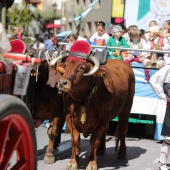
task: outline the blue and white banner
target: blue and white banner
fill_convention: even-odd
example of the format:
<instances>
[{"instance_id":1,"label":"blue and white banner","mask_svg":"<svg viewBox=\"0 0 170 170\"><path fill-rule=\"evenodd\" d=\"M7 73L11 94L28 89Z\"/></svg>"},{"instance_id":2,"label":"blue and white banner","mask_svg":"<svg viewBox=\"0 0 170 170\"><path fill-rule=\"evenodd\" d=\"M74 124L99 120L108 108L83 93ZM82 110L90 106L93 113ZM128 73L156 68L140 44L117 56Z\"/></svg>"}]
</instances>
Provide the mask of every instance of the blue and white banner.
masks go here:
<instances>
[{"instance_id":1,"label":"blue and white banner","mask_svg":"<svg viewBox=\"0 0 170 170\"><path fill-rule=\"evenodd\" d=\"M143 67L142 64L138 63L131 63L132 67L135 74L135 94L133 102L133 107L132 105L131 113L144 114L152 115L156 115L156 126L154 139L156 140L160 140L163 138L159 135L161 134L162 126L165 114L166 106L166 101L163 100L158 97L154 92L151 87L149 83L144 83L145 76L143 68L133 68L133 66L139 67ZM152 76L157 70L150 69L150 76Z\"/></svg>"},{"instance_id":2,"label":"blue and white banner","mask_svg":"<svg viewBox=\"0 0 170 170\"><path fill-rule=\"evenodd\" d=\"M125 23L126 27L129 27L131 25L137 25L139 29L143 29L147 31L149 27L149 22L153 20L156 21L159 27L162 28L165 20L170 20L170 1L168 0L163 0L165 1L159 0L126 0L125 3L125 10L124 15ZM135 8L134 7L132 11L132 3Z\"/></svg>"}]
</instances>

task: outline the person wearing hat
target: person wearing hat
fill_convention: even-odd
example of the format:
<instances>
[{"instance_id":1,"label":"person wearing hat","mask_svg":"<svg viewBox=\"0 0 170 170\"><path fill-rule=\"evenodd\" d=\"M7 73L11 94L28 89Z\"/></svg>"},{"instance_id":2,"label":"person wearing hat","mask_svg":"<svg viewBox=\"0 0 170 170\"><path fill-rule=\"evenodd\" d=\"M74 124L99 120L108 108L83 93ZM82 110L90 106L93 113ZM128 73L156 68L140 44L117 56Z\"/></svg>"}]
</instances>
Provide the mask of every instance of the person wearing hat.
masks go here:
<instances>
[{"instance_id":1,"label":"person wearing hat","mask_svg":"<svg viewBox=\"0 0 170 170\"><path fill-rule=\"evenodd\" d=\"M149 27L149 37L150 49L153 50L169 50L170 48L169 42L168 39L160 36L160 28L157 26L153 26ZM166 54L160 53L156 53L156 66L159 70L161 68L166 64L170 64L170 63L168 63L169 59L168 61L168 55ZM152 53L150 53L149 56L146 57L143 62L143 66L146 67L150 65L151 64L151 60L154 54ZM144 69L145 74L145 78L144 82L148 83L150 78L150 76L149 69Z\"/></svg>"},{"instance_id":2,"label":"person wearing hat","mask_svg":"<svg viewBox=\"0 0 170 170\"><path fill-rule=\"evenodd\" d=\"M112 32L112 37L109 38L106 44L106 46L113 47L120 47L129 48L129 46L126 41L124 37L122 37L122 27L119 25L118 25L114 26L114 27L111 32ZM119 50L109 49L107 49L108 55L108 59L115 59L122 60L122 58L121 54Z\"/></svg>"}]
</instances>

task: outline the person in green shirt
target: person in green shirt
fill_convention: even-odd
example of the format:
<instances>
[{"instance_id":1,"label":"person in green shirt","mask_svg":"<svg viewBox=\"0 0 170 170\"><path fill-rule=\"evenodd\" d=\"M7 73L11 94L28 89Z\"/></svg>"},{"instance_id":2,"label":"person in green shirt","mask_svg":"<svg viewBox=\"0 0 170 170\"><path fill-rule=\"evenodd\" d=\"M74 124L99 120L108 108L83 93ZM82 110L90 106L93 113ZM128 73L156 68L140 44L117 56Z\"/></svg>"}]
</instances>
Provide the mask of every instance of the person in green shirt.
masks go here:
<instances>
[{"instance_id":1,"label":"person in green shirt","mask_svg":"<svg viewBox=\"0 0 170 170\"><path fill-rule=\"evenodd\" d=\"M129 46L126 41L124 37L122 37L122 27L119 25L118 25L114 26L114 27L111 32L112 32L112 37L109 38L106 44L106 46L115 47L120 47L129 48ZM108 59L115 59L122 60L121 52L120 50L108 49L107 48L108 55Z\"/></svg>"}]
</instances>

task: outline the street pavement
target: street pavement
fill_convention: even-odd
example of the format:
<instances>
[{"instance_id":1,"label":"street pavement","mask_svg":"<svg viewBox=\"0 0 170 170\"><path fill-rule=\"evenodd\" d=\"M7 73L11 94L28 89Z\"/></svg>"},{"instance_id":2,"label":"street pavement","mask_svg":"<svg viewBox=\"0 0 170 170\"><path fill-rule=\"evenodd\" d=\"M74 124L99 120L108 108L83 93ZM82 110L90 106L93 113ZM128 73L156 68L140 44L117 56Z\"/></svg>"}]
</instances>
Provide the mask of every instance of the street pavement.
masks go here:
<instances>
[{"instance_id":1,"label":"street pavement","mask_svg":"<svg viewBox=\"0 0 170 170\"><path fill-rule=\"evenodd\" d=\"M161 145L161 141L154 141L151 137L150 139L143 135L144 132L139 129L142 128L136 125L130 129L136 132L132 133L128 133L126 140L127 150L127 160L117 160L114 150L115 148L115 140L113 134L108 134L106 140L106 150L105 155L98 156L98 170L118 170L116 169L124 170L158 170L158 164L160 152ZM38 170L65 170L70 158L71 154L71 144L70 140L71 138L69 133L62 133L61 138L61 143L59 147L55 151L56 162L53 164L44 164L43 160L45 153L46 148L48 143L47 128L41 126L36 129L37 144L38 154ZM78 170L82 170L86 169L88 158L90 151L89 138L84 138L81 133L81 140L79 164ZM167 162L167 166L170 167L170 159L168 158Z\"/></svg>"}]
</instances>

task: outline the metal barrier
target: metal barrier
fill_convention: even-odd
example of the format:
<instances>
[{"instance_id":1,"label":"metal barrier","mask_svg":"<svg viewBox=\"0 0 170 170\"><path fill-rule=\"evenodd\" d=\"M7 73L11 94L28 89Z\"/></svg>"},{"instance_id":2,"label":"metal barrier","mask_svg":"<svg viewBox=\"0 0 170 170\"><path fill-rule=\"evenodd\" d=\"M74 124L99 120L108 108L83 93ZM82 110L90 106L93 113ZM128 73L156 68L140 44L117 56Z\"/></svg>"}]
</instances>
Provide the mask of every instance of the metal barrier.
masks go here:
<instances>
[{"instance_id":1,"label":"metal barrier","mask_svg":"<svg viewBox=\"0 0 170 170\"><path fill-rule=\"evenodd\" d=\"M164 51L166 50L156 50L142 49L136 49L130 48L118 47L104 46L91 45L92 48L96 48L111 49L119 50L130 51L134 51L145 52L160 53L165 53L169 54L170 53L170 49L168 52L168 50ZM73 45L69 43L64 43L62 42L58 44L61 45Z\"/></svg>"},{"instance_id":2,"label":"metal barrier","mask_svg":"<svg viewBox=\"0 0 170 170\"><path fill-rule=\"evenodd\" d=\"M104 46L91 45L92 48L98 48L107 49L111 49L123 51L134 51L145 52L160 53L166 54L170 54L170 51L166 50L156 50L142 49L136 49L130 48L118 47ZM135 68L146 69L144 68L149 69L158 70L158 68L156 68L152 67L154 68L150 67L152 68L144 67L132 66L132 68ZM62 42L58 44L61 45L73 45L69 43L64 43Z\"/></svg>"}]
</instances>

